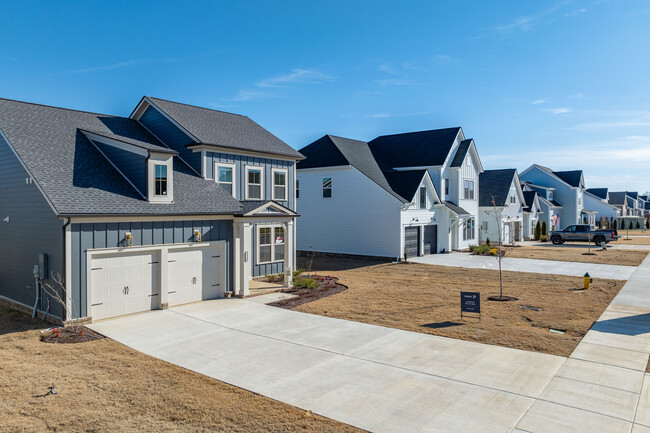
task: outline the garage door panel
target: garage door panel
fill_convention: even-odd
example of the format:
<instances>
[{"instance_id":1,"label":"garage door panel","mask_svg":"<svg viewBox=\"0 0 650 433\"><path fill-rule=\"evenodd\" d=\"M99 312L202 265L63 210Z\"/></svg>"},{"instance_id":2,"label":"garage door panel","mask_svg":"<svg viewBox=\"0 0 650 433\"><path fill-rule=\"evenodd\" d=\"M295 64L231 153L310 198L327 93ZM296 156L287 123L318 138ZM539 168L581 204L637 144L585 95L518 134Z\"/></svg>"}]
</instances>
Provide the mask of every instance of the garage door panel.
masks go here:
<instances>
[{"instance_id":1,"label":"garage door panel","mask_svg":"<svg viewBox=\"0 0 650 433\"><path fill-rule=\"evenodd\" d=\"M159 280L160 266L157 252L127 254L123 253L100 255L92 258L91 263L90 289L91 293L91 315L94 319L98 319L149 310L159 306Z\"/></svg>"},{"instance_id":2,"label":"garage door panel","mask_svg":"<svg viewBox=\"0 0 650 433\"><path fill-rule=\"evenodd\" d=\"M424 227L424 237L423 241L424 245L424 254L437 254L437 225L428 225Z\"/></svg>"},{"instance_id":3,"label":"garage door panel","mask_svg":"<svg viewBox=\"0 0 650 433\"><path fill-rule=\"evenodd\" d=\"M419 232L419 227L405 227L405 247L408 257L414 257L418 256L419 250L420 237Z\"/></svg>"},{"instance_id":4,"label":"garage door panel","mask_svg":"<svg viewBox=\"0 0 650 433\"><path fill-rule=\"evenodd\" d=\"M168 255L168 305L170 306L216 298L222 293L220 281L221 277L221 256L219 247L206 247L202 248L182 249L170 251Z\"/></svg>"}]
</instances>

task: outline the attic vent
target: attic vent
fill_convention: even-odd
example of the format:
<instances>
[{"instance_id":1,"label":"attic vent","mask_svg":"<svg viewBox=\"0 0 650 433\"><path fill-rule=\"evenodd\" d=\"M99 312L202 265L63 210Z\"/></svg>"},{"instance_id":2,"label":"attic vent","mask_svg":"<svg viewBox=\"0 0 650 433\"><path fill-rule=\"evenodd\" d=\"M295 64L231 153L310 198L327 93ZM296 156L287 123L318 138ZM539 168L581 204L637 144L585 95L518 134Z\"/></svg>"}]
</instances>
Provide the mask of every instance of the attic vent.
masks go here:
<instances>
[{"instance_id":1,"label":"attic vent","mask_svg":"<svg viewBox=\"0 0 650 433\"><path fill-rule=\"evenodd\" d=\"M26 184L33 184L34 182L33 178L29 177L27 177L26 180Z\"/></svg>"}]
</instances>

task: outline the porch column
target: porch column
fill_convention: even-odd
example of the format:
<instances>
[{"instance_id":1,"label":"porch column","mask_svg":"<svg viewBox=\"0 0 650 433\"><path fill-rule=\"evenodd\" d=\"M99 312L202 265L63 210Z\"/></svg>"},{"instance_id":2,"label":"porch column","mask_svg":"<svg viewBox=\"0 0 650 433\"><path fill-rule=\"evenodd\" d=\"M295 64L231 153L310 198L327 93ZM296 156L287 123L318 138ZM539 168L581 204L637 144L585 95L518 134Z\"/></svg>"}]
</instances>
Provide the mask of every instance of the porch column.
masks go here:
<instances>
[{"instance_id":1,"label":"porch column","mask_svg":"<svg viewBox=\"0 0 650 433\"><path fill-rule=\"evenodd\" d=\"M250 223L246 222L235 222L233 230L233 290L235 295L242 296L249 296L249 281L251 277L252 247L252 228Z\"/></svg>"},{"instance_id":2,"label":"porch column","mask_svg":"<svg viewBox=\"0 0 650 433\"><path fill-rule=\"evenodd\" d=\"M294 221L289 221L283 224L285 230L284 255L284 261L285 283L288 288L292 286L292 274L295 266L294 261L294 254L295 250L294 245Z\"/></svg>"}]
</instances>

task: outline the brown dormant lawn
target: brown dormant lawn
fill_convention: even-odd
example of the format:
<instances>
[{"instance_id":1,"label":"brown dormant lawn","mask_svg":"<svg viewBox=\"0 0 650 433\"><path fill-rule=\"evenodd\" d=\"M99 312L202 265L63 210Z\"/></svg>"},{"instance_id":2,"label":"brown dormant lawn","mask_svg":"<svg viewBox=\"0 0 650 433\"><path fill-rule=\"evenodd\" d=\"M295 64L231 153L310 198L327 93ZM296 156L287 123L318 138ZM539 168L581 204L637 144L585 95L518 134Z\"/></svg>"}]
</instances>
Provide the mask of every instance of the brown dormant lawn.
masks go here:
<instances>
[{"instance_id":1,"label":"brown dormant lawn","mask_svg":"<svg viewBox=\"0 0 650 433\"><path fill-rule=\"evenodd\" d=\"M621 250L609 249L605 251L601 251L600 247L592 245L590 255L587 244L573 244L553 245L549 242L547 246L533 246L517 247L513 248L507 253L507 257L562 261L619 265L636 266L640 265L647 255L649 251ZM621 243L620 239L617 243Z\"/></svg>"},{"instance_id":2,"label":"brown dormant lawn","mask_svg":"<svg viewBox=\"0 0 650 433\"><path fill-rule=\"evenodd\" d=\"M215 432L362 432L349 426L310 414L296 408L229 385L142 354L109 339L105 339L76 344L51 344L40 342L38 330L46 326L40 321L33 321L25 315L0 306L0 431L13 432L43 432L48 431L71 432ZM42 396L54 380L58 395Z\"/></svg>"},{"instance_id":3,"label":"brown dormant lawn","mask_svg":"<svg viewBox=\"0 0 650 433\"><path fill-rule=\"evenodd\" d=\"M498 271L490 270L457 268L419 264L396 264L365 260L316 257L312 270L321 275L331 275L340 278L340 283L348 286L349 290L294 308L299 311L412 331L520 349L565 356L569 356L580 340L622 287L623 281L594 279L592 290L582 291L583 278L514 272L504 272L504 294L519 298L513 302L496 302L487 300L488 296L498 294L499 282ZM460 290L481 292L482 320L467 318L463 321L460 317ZM562 335L549 332L549 328L566 331ZM520 306L542 307L541 311L520 308ZM299 264L304 265L306 260L301 259Z\"/></svg>"},{"instance_id":4,"label":"brown dormant lawn","mask_svg":"<svg viewBox=\"0 0 650 433\"><path fill-rule=\"evenodd\" d=\"M625 245L650 245L650 237L638 236L634 236L630 235L629 238L620 232L619 231L619 235L622 236L617 242L617 243Z\"/></svg>"}]
</instances>

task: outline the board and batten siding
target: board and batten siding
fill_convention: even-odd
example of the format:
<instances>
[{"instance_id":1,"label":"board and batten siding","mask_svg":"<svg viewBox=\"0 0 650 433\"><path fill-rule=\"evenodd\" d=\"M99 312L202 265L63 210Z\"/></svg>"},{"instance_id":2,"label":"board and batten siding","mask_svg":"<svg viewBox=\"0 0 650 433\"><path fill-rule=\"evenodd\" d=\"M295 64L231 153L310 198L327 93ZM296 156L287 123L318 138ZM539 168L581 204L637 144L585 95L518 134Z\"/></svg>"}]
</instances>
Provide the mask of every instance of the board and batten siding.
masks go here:
<instances>
[{"instance_id":1,"label":"board and batten siding","mask_svg":"<svg viewBox=\"0 0 650 433\"><path fill-rule=\"evenodd\" d=\"M298 170L297 177L300 182L300 196L297 200L297 212L301 215L297 222L296 239L298 250L398 258L401 254L400 247L401 241L400 224L401 202L355 168L331 168ZM326 177L332 177L332 198L322 198L322 180Z\"/></svg>"},{"instance_id":2,"label":"board and batten siding","mask_svg":"<svg viewBox=\"0 0 650 433\"><path fill-rule=\"evenodd\" d=\"M179 157L192 167L197 173L201 173L201 154L193 152L185 147L187 144L196 143L172 122L153 106L149 106L144 112L138 120L144 126L167 146L179 153Z\"/></svg>"},{"instance_id":3,"label":"board and batten siding","mask_svg":"<svg viewBox=\"0 0 650 433\"><path fill-rule=\"evenodd\" d=\"M165 221L143 222L97 223L71 223L71 244L72 294L73 305L76 310L75 314L79 317L87 317L86 304L87 288L86 283L87 279L86 270L87 250L101 248L116 248L125 247L125 236L128 231L133 235L133 246L188 243L193 241L194 235L194 230L201 230L202 242L225 240L226 244L227 257L226 265L227 275L226 282L228 290L232 290L232 256L233 224L231 220L199 220L195 221Z\"/></svg>"},{"instance_id":4,"label":"board and batten siding","mask_svg":"<svg viewBox=\"0 0 650 433\"><path fill-rule=\"evenodd\" d=\"M235 181L236 185L235 198L239 200L246 200L245 196L246 174L246 166L255 166L263 168L264 176L264 192L263 200L272 200L272 185L273 179L272 172L273 168L286 169L288 173L287 182L287 189L288 201L276 201L286 207L295 210L294 196L293 192L295 188L294 170L293 167L296 162L256 157L213 152L206 152L206 160L205 167L206 169L205 178L214 180L214 171L215 163L226 163L235 165Z\"/></svg>"},{"instance_id":5,"label":"board and batten siding","mask_svg":"<svg viewBox=\"0 0 650 433\"><path fill-rule=\"evenodd\" d=\"M30 307L34 306L35 296L33 266L39 264L39 253L47 253L49 271L44 283L57 287L51 276L56 274L63 275L63 220L59 219L39 190L36 184L28 181L29 175L2 136L0 134L0 296ZM63 311L62 306L50 299L50 314L61 319ZM42 311L47 308L47 297L43 296L39 307ZM7 216L10 222L2 222Z\"/></svg>"},{"instance_id":6,"label":"board and batten siding","mask_svg":"<svg viewBox=\"0 0 650 433\"><path fill-rule=\"evenodd\" d=\"M147 166L146 157L138 154L109 145L97 140L93 140L94 143L101 151L139 191L145 198L147 194Z\"/></svg>"},{"instance_id":7,"label":"board and batten siding","mask_svg":"<svg viewBox=\"0 0 650 433\"><path fill-rule=\"evenodd\" d=\"M252 255L252 267L253 277L257 277L271 274L275 274L284 272L284 265L283 261L277 262L268 263L260 264L257 263L258 258L257 255L257 233L258 225L254 225L252 229L253 238L252 241L253 250ZM269 226L269 224L265 223L264 226ZM286 234L285 236L285 242L287 239Z\"/></svg>"}]
</instances>

